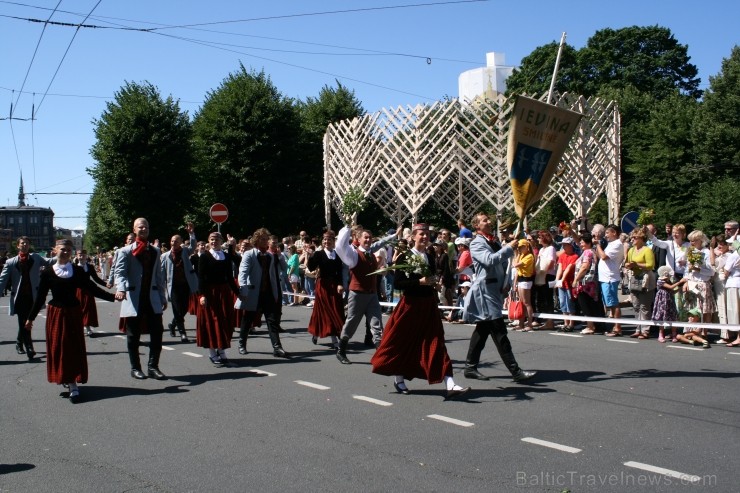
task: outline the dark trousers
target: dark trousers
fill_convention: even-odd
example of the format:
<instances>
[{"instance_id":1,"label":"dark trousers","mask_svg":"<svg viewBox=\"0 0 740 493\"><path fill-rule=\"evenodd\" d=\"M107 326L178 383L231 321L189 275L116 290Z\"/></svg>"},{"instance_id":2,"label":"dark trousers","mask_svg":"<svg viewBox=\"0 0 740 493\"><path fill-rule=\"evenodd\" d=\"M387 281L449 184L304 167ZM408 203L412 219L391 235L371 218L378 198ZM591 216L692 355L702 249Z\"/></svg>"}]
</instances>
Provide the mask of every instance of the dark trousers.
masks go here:
<instances>
[{"instance_id":1,"label":"dark trousers","mask_svg":"<svg viewBox=\"0 0 740 493\"><path fill-rule=\"evenodd\" d=\"M177 327L180 334L183 335L185 334L184 320L187 313L190 295L189 285L186 283L181 284L174 284L172 288L171 299L171 305L173 317L170 327Z\"/></svg>"},{"instance_id":2,"label":"dark trousers","mask_svg":"<svg viewBox=\"0 0 740 493\"><path fill-rule=\"evenodd\" d=\"M258 311L264 315L271 343L273 348L282 348L279 333L281 330L280 323L282 312L281 302L273 300L271 294L266 294L259 297L257 311L245 311L242 317L240 325L239 342L239 346L245 346L251 325Z\"/></svg>"},{"instance_id":3,"label":"dark trousers","mask_svg":"<svg viewBox=\"0 0 740 493\"><path fill-rule=\"evenodd\" d=\"M505 365L512 375L515 375L520 369L513 354L511 344L508 338L506 325L503 318L499 318L494 320L489 320L477 322L471 337L466 363L466 368L476 368L479 362L481 353L485 346L487 338L490 335L494 342L500 356Z\"/></svg>"},{"instance_id":4,"label":"dark trousers","mask_svg":"<svg viewBox=\"0 0 740 493\"><path fill-rule=\"evenodd\" d=\"M142 313L136 317L126 317L126 326L127 346L131 368L141 370L141 366L139 358L139 352L140 340L142 332L142 325L146 324L150 338L148 368L158 368L162 345L163 329L162 314L156 314L151 311L148 313Z\"/></svg>"},{"instance_id":5,"label":"dark trousers","mask_svg":"<svg viewBox=\"0 0 740 493\"><path fill-rule=\"evenodd\" d=\"M26 296L19 294L14 303L14 310L18 320L17 344L18 344L24 347L28 350L33 348L31 331L25 329L25 323L27 322L33 303L31 296Z\"/></svg>"}]
</instances>

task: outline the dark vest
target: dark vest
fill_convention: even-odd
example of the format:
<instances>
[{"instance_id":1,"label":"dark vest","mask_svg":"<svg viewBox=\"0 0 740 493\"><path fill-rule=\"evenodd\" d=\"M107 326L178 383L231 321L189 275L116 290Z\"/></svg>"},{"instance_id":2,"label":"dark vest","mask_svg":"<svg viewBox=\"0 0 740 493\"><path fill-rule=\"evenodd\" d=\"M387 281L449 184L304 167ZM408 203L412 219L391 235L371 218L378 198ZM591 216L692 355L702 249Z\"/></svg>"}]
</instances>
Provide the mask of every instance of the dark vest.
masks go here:
<instances>
[{"instance_id":1,"label":"dark vest","mask_svg":"<svg viewBox=\"0 0 740 493\"><path fill-rule=\"evenodd\" d=\"M375 293L377 281L376 276L368 276L367 274L377 270L377 260L373 254L368 252L367 253L357 250L358 258L358 264L349 272L351 273L349 287L350 291L356 291L366 293Z\"/></svg>"}]
</instances>

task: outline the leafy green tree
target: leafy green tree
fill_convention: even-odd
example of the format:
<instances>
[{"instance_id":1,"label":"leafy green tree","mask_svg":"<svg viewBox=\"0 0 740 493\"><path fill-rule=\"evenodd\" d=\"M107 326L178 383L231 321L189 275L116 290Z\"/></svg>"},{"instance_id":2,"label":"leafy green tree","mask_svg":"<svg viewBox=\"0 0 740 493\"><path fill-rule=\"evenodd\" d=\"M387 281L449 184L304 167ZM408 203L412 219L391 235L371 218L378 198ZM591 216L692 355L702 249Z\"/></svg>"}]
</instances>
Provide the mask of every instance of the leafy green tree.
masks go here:
<instances>
[{"instance_id":1,"label":"leafy green tree","mask_svg":"<svg viewBox=\"0 0 740 493\"><path fill-rule=\"evenodd\" d=\"M710 86L704 96L694 129L694 138L698 162L712 169L712 175L734 177L740 176L740 46L736 45L732 50L730 57L723 60L721 73L714 77L710 77Z\"/></svg>"},{"instance_id":2,"label":"leafy green tree","mask_svg":"<svg viewBox=\"0 0 740 493\"><path fill-rule=\"evenodd\" d=\"M506 95L519 94L541 95L548 92L558 51L559 43L553 42L536 48L522 60L520 67L513 70L512 74L506 81ZM556 93L571 92L579 93L583 80L578 65L578 53L576 49L566 43L563 50L556 80L555 89Z\"/></svg>"},{"instance_id":3,"label":"leafy green tree","mask_svg":"<svg viewBox=\"0 0 740 493\"><path fill-rule=\"evenodd\" d=\"M299 227L305 216L306 198L310 193L322 201L322 189L307 190L304 184L309 173L300 154L301 131L299 118L292 100L282 95L264 72L247 71L241 64L239 70L227 76L216 90L210 92L193 121L194 145L197 156L196 172L199 185L197 219L199 224L208 223L207 214L211 204L222 201L229 209L229 219L222 229L236 236L246 236L262 225L272 229Z\"/></svg>"},{"instance_id":4,"label":"leafy green tree","mask_svg":"<svg viewBox=\"0 0 740 493\"><path fill-rule=\"evenodd\" d=\"M658 99L672 95L675 89L694 98L701 98L700 81L696 66L690 63L686 45L680 45L669 29L658 26L634 26L615 30L609 28L598 31L587 41L587 45L578 52L579 66L584 78L583 94L587 96L598 94L606 87L621 89L631 86L642 92L654 95Z\"/></svg>"},{"instance_id":5,"label":"leafy green tree","mask_svg":"<svg viewBox=\"0 0 740 493\"><path fill-rule=\"evenodd\" d=\"M360 101L356 97L354 91L350 90L337 81L337 87L332 87L325 85L320 91L318 97L308 97L305 102L298 102L297 107L302 131L301 154L303 163L302 170L304 178L303 187L304 198L301 209L303 217L303 223L295 225L298 230L307 228L312 231L318 231L324 224L323 182L324 178L323 159L323 139L327 128L331 123L363 116L365 112Z\"/></svg>"},{"instance_id":6,"label":"leafy green tree","mask_svg":"<svg viewBox=\"0 0 740 493\"><path fill-rule=\"evenodd\" d=\"M710 237L723 232L724 223L729 220L740 220L740 188L736 177L725 176L715 181L701 184L695 204L699 213L692 223L696 228L701 230Z\"/></svg>"},{"instance_id":7,"label":"leafy green tree","mask_svg":"<svg viewBox=\"0 0 740 493\"><path fill-rule=\"evenodd\" d=\"M180 227L181 217L178 213L186 211L192 196L192 182L190 170L192 159L190 143L191 127L187 113L180 111L179 104L170 97L163 99L157 88L148 82L140 83L127 82L115 95L114 101L108 103L100 118L93 120L96 141L90 150L95 164L87 170L95 181L93 194L88 205L88 233L92 244L106 248L121 244L121 239L130 229L134 218L142 216L148 218L151 228L150 238L166 240Z\"/></svg>"}]
</instances>

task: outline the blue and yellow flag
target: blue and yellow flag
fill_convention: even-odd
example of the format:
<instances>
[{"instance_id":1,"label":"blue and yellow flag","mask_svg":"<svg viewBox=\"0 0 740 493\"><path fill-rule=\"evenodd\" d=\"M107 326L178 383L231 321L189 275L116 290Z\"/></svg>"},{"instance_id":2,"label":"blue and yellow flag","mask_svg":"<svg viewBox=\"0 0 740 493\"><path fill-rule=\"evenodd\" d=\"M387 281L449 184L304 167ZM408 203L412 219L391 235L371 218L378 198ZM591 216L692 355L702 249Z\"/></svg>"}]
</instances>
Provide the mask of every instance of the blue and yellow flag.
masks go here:
<instances>
[{"instance_id":1,"label":"blue and yellow flag","mask_svg":"<svg viewBox=\"0 0 740 493\"><path fill-rule=\"evenodd\" d=\"M522 96L517 96L509 128L507 160L516 212L522 220L528 210L544 195L560 160L583 115L576 112Z\"/></svg>"}]
</instances>

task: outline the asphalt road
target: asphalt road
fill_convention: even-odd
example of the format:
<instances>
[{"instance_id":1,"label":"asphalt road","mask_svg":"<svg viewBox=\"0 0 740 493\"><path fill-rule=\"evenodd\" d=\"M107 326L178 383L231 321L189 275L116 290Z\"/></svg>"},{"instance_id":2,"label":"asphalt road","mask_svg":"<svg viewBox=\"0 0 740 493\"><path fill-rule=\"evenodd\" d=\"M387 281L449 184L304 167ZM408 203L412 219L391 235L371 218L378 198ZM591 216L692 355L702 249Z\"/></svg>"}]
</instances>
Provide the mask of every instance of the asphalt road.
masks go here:
<instances>
[{"instance_id":1,"label":"asphalt road","mask_svg":"<svg viewBox=\"0 0 740 493\"><path fill-rule=\"evenodd\" d=\"M249 355L241 356L231 349L232 368L214 368L203 349L166 336L160 367L169 379L136 381L130 377L125 341L117 332L118 305L98 302L101 324L99 336L87 341L90 382L81 387L83 401L75 405L59 395L63 389L46 381L42 323L33 329L40 360L31 364L13 350L17 322L7 314L7 297L0 300L0 491L44 492L327 491L413 492L602 491L737 491L736 466L740 452L739 413L740 351L718 346L702 351L674 344L546 332L511 333L513 347L522 368L540 370L531 386L513 383L489 340L480 369L494 378L486 382L464 380L462 372L471 326L446 324L447 343L458 383L474 386L464 400L444 401L442 386L410 381L411 396L396 394L389 378L372 374L369 362L373 350L363 347L360 330L349 350L350 366L340 365L325 340L314 346L306 330L310 308L285 307L283 345L295 357L288 361L274 358L264 329L249 340ZM187 317L188 334L194 339L194 317Z\"/></svg>"}]
</instances>

